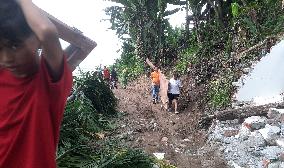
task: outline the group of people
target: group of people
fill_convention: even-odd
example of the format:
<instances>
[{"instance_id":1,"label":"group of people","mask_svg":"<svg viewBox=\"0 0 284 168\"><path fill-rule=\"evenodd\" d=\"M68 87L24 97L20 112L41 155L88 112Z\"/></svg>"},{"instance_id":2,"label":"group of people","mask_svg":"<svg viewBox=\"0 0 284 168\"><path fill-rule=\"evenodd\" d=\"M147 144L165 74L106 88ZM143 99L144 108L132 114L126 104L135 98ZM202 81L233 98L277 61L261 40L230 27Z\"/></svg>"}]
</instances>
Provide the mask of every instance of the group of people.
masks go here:
<instances>
[{"instance_id":1,"label":"group of people","mask_svg":"<svg viewBox=\"0 0 284 168\"><path fill-rule=\"evenodd\" d=\"M116 88L117 90L117 84L118 78L117 73L114 67L112 68L111 73L109 70L105 65L104 68L102 72L103 78L104 80L110 87L112 89Z\"/></svg>"},{"instance_id":2,"label":"group of people","mask_svg":"<svg viewBox=\"0 0 284 168\"><path fill-rule=\"evenodd\" d=\"M107 84L109 84L111 89L117 88L116 89L118 88L117 82L118 84L118 74L114 66L111 71L111 73L109 70L105 65L104 68L101 73L104 80ZM127 85L128 79L128 68L124 68L121 72L120 79L120 83L123 89L125 89Z\"/></svg>"},{"instance_id":3,"label":"group of people","mask_svg":"<svg viewBox=\"0 0 284 168\"><path fill-rule=\"evenodd\" d=\"M182 87L180 79L178 77L177 73L173 73L171 78L168 82L167 91L168 101L166 106L166 110L170 111L175 110L173 111L177 114L179 113L177 109L178 109L178 100L180 93L180 88ZM160 83L160 73L158 69L158 67L154 67L154 71L151 74L152 85L151 89L152 99L153 104L155 104L159 101Z\"/></svg>"}]
</instances>

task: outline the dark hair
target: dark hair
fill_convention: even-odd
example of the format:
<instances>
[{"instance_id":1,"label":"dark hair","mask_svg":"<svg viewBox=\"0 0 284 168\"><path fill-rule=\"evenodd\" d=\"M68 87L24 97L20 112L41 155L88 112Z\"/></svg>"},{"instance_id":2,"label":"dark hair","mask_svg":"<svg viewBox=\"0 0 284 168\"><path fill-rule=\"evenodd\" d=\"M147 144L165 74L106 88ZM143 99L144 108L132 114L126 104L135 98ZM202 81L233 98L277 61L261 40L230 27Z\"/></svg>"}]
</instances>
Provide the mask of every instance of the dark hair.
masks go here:
<instances>
[{"instance_id":1,"label":"dark hair","mask_svg":"<svg viewBox=\"0 0 284 168\"><path fill-rule=\"evenodd\" d=\"M0 44L5 45L11 46L14 45L21 43L32 34L32 30L31 29L27 23L23 13L20 7L17 3L16 0L0 0Z\"/></svg>"}]
</instances>

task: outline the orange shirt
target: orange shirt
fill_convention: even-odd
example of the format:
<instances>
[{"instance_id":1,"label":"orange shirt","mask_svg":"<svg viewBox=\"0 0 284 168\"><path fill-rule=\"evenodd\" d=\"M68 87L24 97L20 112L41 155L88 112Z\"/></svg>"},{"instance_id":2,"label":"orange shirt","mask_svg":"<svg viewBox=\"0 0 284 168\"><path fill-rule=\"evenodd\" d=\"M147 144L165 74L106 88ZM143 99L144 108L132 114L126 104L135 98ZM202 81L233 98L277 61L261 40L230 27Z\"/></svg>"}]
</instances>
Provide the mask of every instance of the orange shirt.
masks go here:
<instances>
[{"instance_id":1,"label":"orange shirt","mask_svg":"<svg viewBox=\"0 0 284 168\"><path fill-rule=\"evenodd\" d=\"M156 85L160 85L160 79L159 72L154 71L154 72L151 73L151 75L152 83Z\"/></svg>"}]
</instances>

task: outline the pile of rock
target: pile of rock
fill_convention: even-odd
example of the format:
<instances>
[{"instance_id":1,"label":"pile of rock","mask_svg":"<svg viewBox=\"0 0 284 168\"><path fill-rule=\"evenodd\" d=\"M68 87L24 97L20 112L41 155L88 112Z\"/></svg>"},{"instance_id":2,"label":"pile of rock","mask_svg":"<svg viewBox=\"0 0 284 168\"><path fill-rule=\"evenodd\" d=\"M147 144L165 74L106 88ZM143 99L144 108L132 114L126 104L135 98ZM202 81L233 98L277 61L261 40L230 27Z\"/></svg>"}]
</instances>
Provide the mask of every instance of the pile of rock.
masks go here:
<instances>
[{"instance_id":1,"label":"pile of rock","mask_svg":"<svg viewBox=\"0 0 284 168\"><path fill-rule=\"evenodd\" d=\"M246 120L241 121L237 119L228 121L217 121L215 127L213 131L209 136L209 143L218 144L220 150L224 155L225 158L230 166L236 168L248 168L246 167L253 168L267 167L270 168L284 168L284 109L271 108L268 113L267 117L254 116L244 119Z\"/></svg>"}]
</instances>

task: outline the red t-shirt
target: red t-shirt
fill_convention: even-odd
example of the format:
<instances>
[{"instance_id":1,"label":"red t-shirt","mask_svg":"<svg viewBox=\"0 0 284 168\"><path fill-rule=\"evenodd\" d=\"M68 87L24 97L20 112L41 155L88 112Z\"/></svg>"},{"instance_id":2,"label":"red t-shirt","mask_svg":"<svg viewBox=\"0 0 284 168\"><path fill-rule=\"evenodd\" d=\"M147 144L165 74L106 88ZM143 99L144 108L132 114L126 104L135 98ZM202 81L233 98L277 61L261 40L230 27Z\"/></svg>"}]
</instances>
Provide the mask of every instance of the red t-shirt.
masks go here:
<instances>
[{"instance_id":1,"label":"red t-shirt","mask_svg":"<svg viewBox=\"0 0 284 168\"><path fill-rule=\"evenodd\" d=\"M105 79L109 79L110 78L110 74L108 69L104 69L103 72L103 74Z\"/></svg>"},{"instance_id":2,"label":"red t-shirt","mask_svg":"<svg viewBox=\"0 0 284 168\"><path fill-rule=\"evenodd\" d=\"M0 70L0 168L56 168L56 150L59 138L59 132L67 97L69 95L72 85L72 73L66 62L66 58L64 58L64 71L60 80L53 83L49 75L44 58L42 58L39 71L31 77L21 78L16 78L8 71L4 70Z\"/></svg>"}]
</instances>

